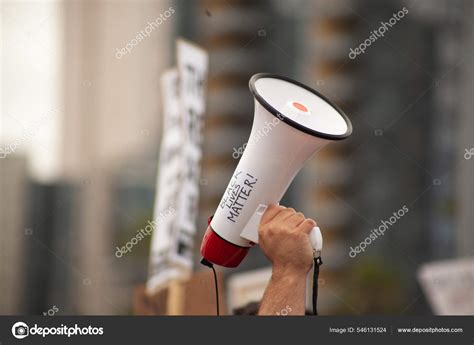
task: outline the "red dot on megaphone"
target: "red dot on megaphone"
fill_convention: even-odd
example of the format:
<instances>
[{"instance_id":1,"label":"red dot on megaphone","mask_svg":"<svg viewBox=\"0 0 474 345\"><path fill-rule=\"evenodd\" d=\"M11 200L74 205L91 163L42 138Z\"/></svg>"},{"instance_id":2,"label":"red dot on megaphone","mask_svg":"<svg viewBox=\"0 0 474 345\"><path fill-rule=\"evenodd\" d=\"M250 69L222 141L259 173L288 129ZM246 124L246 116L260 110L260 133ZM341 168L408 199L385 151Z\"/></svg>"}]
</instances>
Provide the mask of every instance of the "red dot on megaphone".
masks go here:
<instances>
[{"instance_id":1,"label":"red dot on megaphone","mask_svg":"<svg viewBox=\"0 0 474 345\"><path fill-rule=\"evenodd\" d=\"M308 111L307 107L302 104L298 102L292 102L293 106L299 110L304 112L308 112Z\"/></svg>"}]
</instances>

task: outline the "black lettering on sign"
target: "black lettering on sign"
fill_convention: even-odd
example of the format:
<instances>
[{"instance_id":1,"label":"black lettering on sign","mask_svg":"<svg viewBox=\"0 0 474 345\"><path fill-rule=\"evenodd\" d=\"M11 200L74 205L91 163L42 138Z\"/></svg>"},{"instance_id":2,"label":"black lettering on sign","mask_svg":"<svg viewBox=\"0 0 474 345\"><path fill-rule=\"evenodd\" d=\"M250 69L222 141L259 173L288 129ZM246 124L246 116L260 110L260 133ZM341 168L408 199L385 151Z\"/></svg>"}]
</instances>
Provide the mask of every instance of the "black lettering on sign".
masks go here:
<instances>
[{"instance_id":1,"label":"black lettering on sign","mask_svg":"<svg viewBox=\"0 0 474 345\"><path fill-rule=\"evenodd\" d=\"M197 71L192 65L186 65L185 67L188 73L187 77L186 90L187 93L195 95L197 97L203 97L204 81L203 73L201 71Z\"/></svg>"},{"instance_id":2,"label":"black lettering on sign","mask_svg":"<svg viewBox=\"0 0 474 345\"><path fill-rule=\"evenodd\" d=\"M192 108L188 108L187 111L188 115L187 117L188 121L187 125L188 129L188 131L191 141L195 143L200 143L202 139L202 114L194 109Z\"/></svg>"},{"instance_id":3,"label":"black lettering on sign","mask_svg":"<svg viewBox=\"0 0 474 345\"><path fill-rule=\"evenodd\" d=\"M185 176L187 180L196 183L199 181L199 170L198 172L199 167L199 163L196 159L196 158L191 156L187 156L186 158L187 162L186 172L186 176Z\"/></svg>"},{"instance_id":4,"label":"black lettering on sign","mask_svg":"<svg viewBox=\"0 0 474 345\"><path fill-rule=\"evenodd\" d=\"M223 209L228 209L228 214L227 219L233 222L238 218L245 204L254 188L256 183L258 179L252 175L248 173L240 177L243 171L237 171L233 176L225 193L221 201L220 206Z\"/></svg>"}]
</instances>

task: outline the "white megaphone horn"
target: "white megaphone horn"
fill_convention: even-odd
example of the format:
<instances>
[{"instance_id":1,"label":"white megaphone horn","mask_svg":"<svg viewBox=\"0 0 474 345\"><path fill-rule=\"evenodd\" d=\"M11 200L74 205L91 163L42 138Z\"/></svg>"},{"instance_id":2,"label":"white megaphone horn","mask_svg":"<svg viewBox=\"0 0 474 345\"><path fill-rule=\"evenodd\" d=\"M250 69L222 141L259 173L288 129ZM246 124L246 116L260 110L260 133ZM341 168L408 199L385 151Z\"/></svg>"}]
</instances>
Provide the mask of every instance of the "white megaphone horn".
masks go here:
<instances>
[{"instance_id":1,"label":"white megaphone horn","mask_svg":"<svg viewBox=\"0 0 474 345\"><path fill-rule=\"evenodd\" d=\"M258 243L258 229L261 217L269 204L278 204L292 181L305 162L316 152L331 141L345 139L352 133L352 124L344 112L321 94L307 86L288 78L270 74L261 73L251 77L249 84L250 89L255 98L255 116L250 136L244 152L211 221L205 233L201 247L201 254L208 262L226 267L235 267L239 265L253 243ZM310 233L310 240L315 252L322 250L322 237L318 227Z\"/></svg>"}]
</instances>

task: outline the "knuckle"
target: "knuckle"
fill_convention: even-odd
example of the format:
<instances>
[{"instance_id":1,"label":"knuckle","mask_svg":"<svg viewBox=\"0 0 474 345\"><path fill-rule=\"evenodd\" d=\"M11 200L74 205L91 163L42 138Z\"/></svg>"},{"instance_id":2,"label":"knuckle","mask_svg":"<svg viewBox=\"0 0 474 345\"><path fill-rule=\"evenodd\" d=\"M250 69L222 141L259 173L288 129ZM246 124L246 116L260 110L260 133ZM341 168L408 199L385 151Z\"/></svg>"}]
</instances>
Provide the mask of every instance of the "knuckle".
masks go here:
<instances>
[{"instance_id":1,"label":"knuckle","mask_svg":"<svg viewBox=\"0 0 474 345\"><path fill-rule=\"evenodd\" d=\"M294 215L297 216L298 219L305 219L305 217L303 213L299 212L298 212Z\"/></svg>"},{"instance_id":2,"label":"knuckle","mask_svg":"<svg viewBox=\"0 0 474 345\"><path fill-rule=\"evenodd\" d=\"M278 227L277 225L273 223L274 224L269 224L266 229L266 233L269 235L274 235L277 231L278 233Z\"/></svg>"},{"instance_id":3,"label":"knuckle","mask_svg":"<svg viewBox=\"0 0 474 345\"><path fill-rule=\"evenodd\" d=\"M316 226L316 222L314 220L310 219L306 219L302 224L303 229L305 230L309 230L315 227Z\"/></svg>"}]
</instances>

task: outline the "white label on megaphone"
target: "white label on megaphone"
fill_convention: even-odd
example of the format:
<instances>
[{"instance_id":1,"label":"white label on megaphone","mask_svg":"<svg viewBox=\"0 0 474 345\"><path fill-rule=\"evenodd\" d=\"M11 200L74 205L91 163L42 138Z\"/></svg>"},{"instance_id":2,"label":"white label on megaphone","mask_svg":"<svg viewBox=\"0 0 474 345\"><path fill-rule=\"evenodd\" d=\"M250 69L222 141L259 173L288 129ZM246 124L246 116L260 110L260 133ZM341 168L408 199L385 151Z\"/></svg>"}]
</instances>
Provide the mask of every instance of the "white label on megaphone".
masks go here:
<instances>
[{"instance_id":1,"label":"white label on megaphone","mask_svg":"<svg viewBox=\"0 0 474 345\"><path fill-rule=\"evenodd\" d=\"M253 214L244 228L240 235L241 237L250 241L254 243L258 243L259 241L258 234L258 230L261 220L262 217L264 213L268 207L267 205L260 204L257 209L255 213Z\"/></svg>"}]
</instances>

